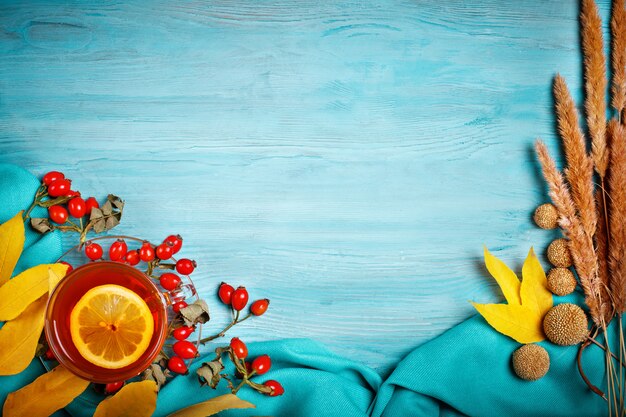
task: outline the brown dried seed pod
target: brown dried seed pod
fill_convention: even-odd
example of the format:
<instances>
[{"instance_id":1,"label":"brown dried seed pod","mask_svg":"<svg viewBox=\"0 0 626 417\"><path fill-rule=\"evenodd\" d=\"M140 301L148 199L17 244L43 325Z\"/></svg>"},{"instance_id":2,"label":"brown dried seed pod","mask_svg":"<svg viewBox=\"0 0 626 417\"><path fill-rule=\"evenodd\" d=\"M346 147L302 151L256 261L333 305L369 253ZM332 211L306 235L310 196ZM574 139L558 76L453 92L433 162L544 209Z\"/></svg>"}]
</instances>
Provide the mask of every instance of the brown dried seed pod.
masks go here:
<instances>
[{"instance_id":1,"label":"brown dried seed pod","mask_svg":"<svg viewBox=\"0 0 626 417\"><path fill-rule=\"evenodd\" d=\"M561 238L559 238L550 243L547 249L547 257L550 263L557 267L566 268L572 266L572 260L568 245L568 240Z\"/></svg>"},{"instance_id":2,"label":"brown dried seed pod","mask_svg":"<svg viewBox=\"0 0 626 417\"><path fill-rule=\"evenodd\" d=\"M538 206L534 213L533 218L537 226L543 229L555 229L558 225L558 212L555 206L550 203L546 203Z\"/></svg>"},{"instance_id":3,"label":"brown dried seed pod","mask_svg":"<svg viewBox=\"0 0 626 417\"><path fill-rule=\"evenodd\" d=\"M536 344L526 344L517 349L512 356L512 362L513 368L518 377L525 380L532 381L540 379L548 372L550 365L550 359L547 351L542 347Z\"/></svg>"},{"instance_id":4,"label":"brown dried seed pod","mask_svg":"<svg viewBox=\"0 0 626 417\"><path fill-rule=\"evenodd\" d=\"M576 279L574 275L569 269L565 268L554 268L549 271L547 277L547 281L548 289L554 294L558 296L564 296L570 294L575 290L577 283Z\"/></svg>"},{"instance_id":5,"label":"brown dried seed pod","mask_svg":"<svg viewBox=\"0 0 626 417\"><path fill-rule=\"evenodd\" d=\"M544 332L547 338L552 342L559 345L574 345L584 341L588 334L588 320L584 311L577 305L568 303L565 303L552 307L546 314L543 322Z\"/></svg>"}]
</instances>

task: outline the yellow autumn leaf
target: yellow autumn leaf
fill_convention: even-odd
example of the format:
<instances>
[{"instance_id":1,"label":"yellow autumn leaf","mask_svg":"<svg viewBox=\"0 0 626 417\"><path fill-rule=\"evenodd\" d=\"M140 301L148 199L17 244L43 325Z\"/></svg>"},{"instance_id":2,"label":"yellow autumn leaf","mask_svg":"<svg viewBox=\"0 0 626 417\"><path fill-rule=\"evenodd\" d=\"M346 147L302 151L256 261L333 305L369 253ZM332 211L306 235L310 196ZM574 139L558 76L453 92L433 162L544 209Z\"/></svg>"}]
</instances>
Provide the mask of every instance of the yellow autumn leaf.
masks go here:
<instances>
[{"instance_id":1,"label":"yellow autumn leaf","mask_svg":"<svg viewBox=\"0 0 626 417\"><path fill-rule=\"evenodd\" d=\"M6 323L0 330L0 375L13 375L19 373L25 369L34 358L39 338L44 326L44 317L47 300L47 294L28 306L24 312L15 319Z\"/></svg>"},{"instance_id":2,"label":"yellow autumn leaf","mask_svg":"<svg viewBox=\"0 0 626 417\"><path fill-rule=\"evenodd\" d=\"M187 407L169 415L168 417L198 417L211 416L228 409L235 409L256 408L253 404L243 400L232 394L224 394L226 395L219 396L204 402Z\"/></svg>"},{"instance_id":3,"label":"yellow autumn leaf","mask_svg":"<svg viewBox=\"0 0 626 417\"><path fill-rule=\"evenodd\" d=\"M48 271L48 281L49 286L48 293L50 295L56 287L58 284L64 277L67 272L68 267L61 275L56 272L53 268L49 268Z\"/></svg>"},{"instance_id":4,"label":"yellow autumn leaf","mask_svg":"<svg viewBox=\"0 0 626 417\"><path fill-rule=\"evenodd\" d=\"M485 246L484 249L484 259L486 267L491 275L497 282L505 298L509 305L520 305L522 304L520 296L520 282L515 273L503 262L491 254Z\"/></svg>"},{"instance_id":5,"label":"yellow autumn leaf","mask_svg":"<svg viewBox=\"0 0 626 417\"><path fill-rule=\"evenodd\" d=\"M9 280L21 254L25 240L24 223L21 210L18 214L0 226L0 287Z\"/></svg>"},{"instance_id":6,"label":"yellow autumn leaf","mask_svg":"<svg viewBox=\"0 0 626 417\"><path fill-rule=\"evenodd\" d=\"M23 272L11 279L0 288L0 321L7 321L12 320L25 310L27 306L49 292L50 285L49 268L58 276L63 277L67 271L68 265L60 264L43 264L35 266Z\"/></svg>"},{"instance_id":7,"label":"yellow autumn leaf","mask_svg":"<svg viewBox=\"0 0 626 417\"><path fill-rule=\"evenodd\" d=\"M93 417L150 417L156 409L157 389L156 382L147 380L145 381L129 383L125 386L113 396L102 401L97 407Z\"/></svg>"},{"instance_id":8,"label":"yellow autumn leaf","mask_svg":"<svg viewBox=\"0 0 626 417\"><path fill-rule=\"evenodd\" d=\"M499 332L512 338L518 342L523 344L539 342L544 339L542 324L542 317L532 309L527 307L517 305L495 304L483 304L471 303L493 328Z\"/></svg>"},{"instance_id":9,"label":"yellow autumn leaf","mask_svg":"<svg viewBox=\"0 0 626 417\"><path fill-rule=\"evenodd\" d=\"M3 417L20 417L24 416L33 417L45 417L49 416L58 410L66 406L86 389L90 382L76 376L63 367L59 366L50 372L45 373L30 384L8 395L4 404L2 411Z\"/></svg>"},{"instance_id":10,"label":"yellow autumn leaf","mask_svg":"<svg viewBox=\"0 0 626 417\"><path fill-rule=\"evenodd\" d=\"M553 305L553 300L551 292L547 289L547 281L545 273L539 261L534 252L533 248L531 247L522 269L522 280L520 292L522 305L535 311L542 318Z\"/></svg>"}]
</instances>

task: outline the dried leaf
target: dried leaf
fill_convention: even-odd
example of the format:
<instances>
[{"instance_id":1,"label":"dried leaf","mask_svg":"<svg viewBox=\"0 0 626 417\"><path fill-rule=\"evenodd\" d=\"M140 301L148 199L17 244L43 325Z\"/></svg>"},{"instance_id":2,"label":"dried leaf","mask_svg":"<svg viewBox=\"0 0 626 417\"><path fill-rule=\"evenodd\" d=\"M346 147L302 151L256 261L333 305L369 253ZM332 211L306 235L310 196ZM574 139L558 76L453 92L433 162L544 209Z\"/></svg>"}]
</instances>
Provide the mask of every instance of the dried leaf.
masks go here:
<instances>
[{"instance_id":1,"label":"dried leaf","mask_svg":"<svg viewBox=\"0 0 626 417\"><path fill-rule=\"evenodd\" d=\"M156 408L157 391L158 391L155 381L144 381L130 383L126 385L118 392L114 395L102 401L97 407L93 417L150 417L154 412Z\"/></svg>"},{"instance_id":2,"label":"dried leaf","mask_svg":"<svg viewBox=\"0 0 626 417\"><path fill-rule=\"evenodd\" d=\"M221 375L220 373L224 368L221 357L210 362L203 363L201 367L196 371L198 376L199 381L201 385L208 385L212 388L215 389L221 379Z\"/></svg>"},{"instance_id":3,"label":"dried leaf","mask_svg":"<svg viewBox=\"0 0 626 417\"><path fill-rule=\"evenodd\" d=\"M527 307L535 311L542 318L553 305L553 300L551 292L547 289L547 281L545 273L539 261L534 252L532 246L522 268L522 273L523 279L521 285L520 293L523 306Z\"/></svg>"},{"instance_id":4,"label":"dried leaf","mask_svg":"<svg viewBox=\"0 0 626 417\"><path fill-rule=\"evenodd\" d=\"M90 382L76 376L63 367L59 366L50 372L45 373L30 384L8 395L3 407L3 417L20 417L24 416L35 417L48 417L56 411L68 405L71 401L82 393L88 386Z\"/></svg>"},{"instance_id":5,"label":"dried leaf","mask_svg":"<svg viewBox=\"0 0 626 417\"><path fill-rule=\"evenodd\" d=\"M483 304L471 303L493 328L499 332L512 338L520 343L526 344L538 342L544 340L544 336L542 326L542 317L532 309L527 307L517 305L495 304Z\"/></svg>"},{"instance_id":6,"label":"dried leaf","mask_svg":"<svg viewBox=\"0 0 626 417\"><path fill-rule=\"evenodd\" d=\"M64 277L68 266L60 263L58 264L42 264L31 268L23 272L16 276L0 288L0 321L5 321L12 320L25 310L27 306L48 292L50 288L50 281L49 270L51 270L60 277Z\"/></svg>"},{"instance_id":7,"label":"dried leaf","mask_svg":"<svg viewBox=\"0 0 626 417\"><path fill-rule=\"evenodd\" d=\"M32 228L38 232L42 234L48 232L52 230L52 226L47 218L31 218L30 223Z\"/></svg>"},{"instance_id":8,"label":"dried leaf","mask_svg":"<svg viewBox=\"0 0 626 417\"><path fill-rule=\"evenodd\" d=\"M95 220L93 224L93 230L97 233L101 233L105 231L106 229L106 222L104 218L100 218L96 220Z\"/></svg>"},{"instance_id":9,"label":"dried leaf","mask_svg":"<svg viewBox=\"0 0 626 417\"><path fill-rule=\"evenodd\" d=\"M226 394L214 398L207 401L190 406L169 415L169 417L198 417L211 416L228 409L239 409L256 408L253 404L243 400L232 394Z\"/></svg>"},{"instance_id":10,"label":"dried leaf","mask_svg":"<svg viewBox=\"0 0 626 417\"><path fill-rule=\"evenodd\" d=\"M106 220L105 226L107 230L111 229L118 225L120 222L115 215L108 217Z\"/></svg>"},{"instance_id":11,"label":"dried leaf","mask_svg":"<svg viewBox=\"0 0 626 417\"><path fill-rule=\"evenodd\" d=\"M29 365L35 354L40 336L44 326L44 317L47 299L47 294L28 306L24 312L15 319L8 322L0 329L0 375L13 375L21 372Z\"/></svg>"},{"instance_id":12,"label":"dried leaf","mask_svg":"<svg viewBox=\"0 0 626 417\"><path fill-rule=\"evenodd\" d=\"M521 305L520 290L520 282L515 273L503 262L491 254L485 246L484 251L484 256L485 264L489 272L497 282L507 302L511 305Z\"/></svg>"},{"instance_id":13,"label":"dried leaf","mask_svg":"<svg viewBox=\"0 0 626 417\"><path fill-rule=\"evenodd\" d=\"M104 215L100 208L92 208L92 209L89 220L92 221L104 217Z\"/></svg>"},{"instance_id":14,"label":"dried leaf","mask_svg":"<svg viewBox=\"0 0 626 417\"><path fill-rule=\"evenodd\" d=\"M21 254L25 239L24 225L21 211L11 219L0 225L0 286L7 282L10 278Z\"/></svg>"},{"instance_id":15,"label":"dried leaf","mask_svg":"<svg viewBox=\"0 0 626 417\"><path fill-rule=\"evenodd\" d=\"M203 300L198 300L193 303L181 309L180 313L184 320L186 326L191 326L200 323L204 324L210 320L208 304Z\"/></svg>"},{"instance_id":16,"label":"dried leaf","mask_svg":"<svg viewBox=\"0 0 626 417\"><path fill-rule=\"evenodd\" d=\"M105 216L108 216L112 214L113 212L113 208L111 203L108 199L100 208L100 209Z\"/></svg>"},{"instance_id":17,"label":"dried leaf","mask_svg":"<svg viewBox=\"0 0 626 417\"><path fill-rule=\"evenodd\" d=\"M122 199L112 194L107 195L107 200L111 202L114 207L120 211L120 213L122 212L124 207L124 203Z\"/></svg>"},{"instance_id":18,"label":"dried leaf","mask_svg":"<svg viewBox=\"0 0 626 417\"><path fill-rule=\"evenodd\" d=\"M142 379L155 382L157 386L157 391L166 383L167 377L169 374L169 370L165 369L156 363L152 363L149 368L145 370L142 374Z\"/></svg>"}]
</instances>

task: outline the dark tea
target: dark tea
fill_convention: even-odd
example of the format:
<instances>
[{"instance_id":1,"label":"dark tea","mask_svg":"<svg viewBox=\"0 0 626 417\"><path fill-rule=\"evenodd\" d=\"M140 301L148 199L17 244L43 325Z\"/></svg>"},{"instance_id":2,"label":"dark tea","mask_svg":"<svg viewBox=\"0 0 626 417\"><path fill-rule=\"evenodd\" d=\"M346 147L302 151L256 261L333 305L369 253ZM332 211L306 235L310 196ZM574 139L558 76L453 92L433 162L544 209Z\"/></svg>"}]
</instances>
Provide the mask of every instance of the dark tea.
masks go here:
<instances>
[{"instance_id":1,"label":"dark tea","mask_svg":"<svg viewBox=\"0 0 626 417\"><path fill-rule=\"evenodd\" d=\"M45 332L50 348L61 365L77 375L93 382L104 383L123 381L139 374L149 366L161 350L167 335L167 303L162 293L146 275L133 267L115 262L102 261L87 264L75 269L60 282L51 295L47 307ZM131 349L117 347L117 362L125 366L113 366L111 361L106 362L106 353L115 343L103 336L126 330L121 340L129 342ZM121 326L109 313L117 308L125 308L120 320L130 319ZM79 332L76 323L87 323ZM82 336L90 344L83 344ZM133 361L127 364L129 358Z\"/></svg>"}]
</instances>

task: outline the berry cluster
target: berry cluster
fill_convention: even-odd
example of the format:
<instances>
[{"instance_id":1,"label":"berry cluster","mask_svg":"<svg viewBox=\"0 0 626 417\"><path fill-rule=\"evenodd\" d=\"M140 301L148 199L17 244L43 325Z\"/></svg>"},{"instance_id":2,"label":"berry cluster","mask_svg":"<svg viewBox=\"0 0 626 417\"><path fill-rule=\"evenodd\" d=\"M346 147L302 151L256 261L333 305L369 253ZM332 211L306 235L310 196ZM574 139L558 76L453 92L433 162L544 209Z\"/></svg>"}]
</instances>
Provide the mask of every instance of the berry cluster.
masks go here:
<instances>
[{"instance_id":1,"label":"berry cluster","mask_svg":"<svg viewBox=\"0 0 626 417\"><path fill-rule=\"evenodd\" d=\"M262 384L258 384L250 379L257 375L262 375L269 371L271 367L271 360L269 355L262 355L255 358L251 361L246 361L248 354L247 345L236 337L231 339L228 353L237 370L236 376L241 380L238 386L231 385L232 392L236 393L243 385L247 385L260 392L270 396L279 396L284 393L284 389L278 381L274 380L267 380Z\"/></svg>"},{"instance_id":2,"label":"berry cluster","mask_svg":"<svg viewBox=\"0 0 626 417\"><path fill-rule=\"evenodd\" d=\"M52 230L71 231L79 233L81 245L86 239L87 233L92 230L97 233L113 228L118 224L121 218L123 207L123 201L114 195L109 195L106 202L101 207L99 202L93 197L83 198L80 192L71 188L72 183L63 173L56 171L50 171L44 175L42 182L37 191L33 202L24 215L25 220L30 219L31 226L42 234ZM33 209L38 206L46 208L48 212L48 218L31 218L30 215Z\"/></svg>"}]
</instances>

